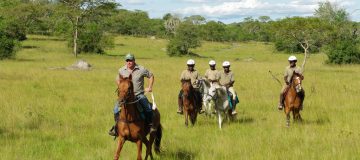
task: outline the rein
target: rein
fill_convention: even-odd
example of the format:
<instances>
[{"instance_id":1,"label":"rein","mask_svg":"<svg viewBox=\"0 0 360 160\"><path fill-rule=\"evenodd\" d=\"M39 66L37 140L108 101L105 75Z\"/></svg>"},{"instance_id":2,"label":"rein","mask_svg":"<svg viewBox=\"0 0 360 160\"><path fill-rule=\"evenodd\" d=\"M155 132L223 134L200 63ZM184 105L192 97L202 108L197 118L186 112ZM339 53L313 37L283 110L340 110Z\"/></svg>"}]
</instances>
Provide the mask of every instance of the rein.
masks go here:
<instances>
[{"instance_id":1,"label":"rein","mask_svg":"<svg viewBox=\"0 0 360 160\"><path fill-rule=\"evenodd\" d=\"M133 94L129 92L131 91L129 91L128 95L125 99L124 101L120 101L119 103L119 107L120 106L124 105L124 109L126 105L130 104L134 104L141 100L142 99L144 98L139 98L133 101L129 102L126 101L126 99L130 98L130 94ZM136 119L131 121L127 120L127 118L123 119L119 119L119 121L127 124L137 122L142 120L138 118ZM128 113L129 112L124 113L126 114L126 118L128 114ZM117 90L118 92L118 89Z\"/></svg>"}]
</instances>

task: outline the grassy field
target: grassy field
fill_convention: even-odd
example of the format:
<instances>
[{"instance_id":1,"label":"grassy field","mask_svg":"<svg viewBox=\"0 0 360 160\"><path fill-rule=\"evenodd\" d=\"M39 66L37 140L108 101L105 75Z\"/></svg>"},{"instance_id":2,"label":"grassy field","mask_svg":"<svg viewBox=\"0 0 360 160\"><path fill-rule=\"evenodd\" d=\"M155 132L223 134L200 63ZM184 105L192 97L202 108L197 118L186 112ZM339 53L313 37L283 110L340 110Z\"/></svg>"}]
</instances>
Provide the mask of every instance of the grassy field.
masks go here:
<instances>
[{"instance_id":1,"label":"grassy field","mask_svg":"<svg viewBox=\"0 0 360 160\"><path fill-rule=\"evenodd\" d=\"M224 124L222 132L218 128L216 119L200 116L195 126L186 129L183 116L176 115L177 102L176 98L180 87L179 77L182 70L186 68L186 60L190 57L168 57L165 52L166 40L144 38L116 37L115 48L107 51L109 55L92 55L82 54L78 56L93 65L92 71L83 71L53 70L48 68L71 66L76 60L65 42L55 38L30 36L18 53L15 59L0 61L0 159L8 160L49 159L57 160L100 159L112 159L117 143L106 133L113 123L112 109L116 98L114 81L118 68L124 64L122 55L130 51L136 55L137 63L145 66L155 74L154 95L162 116L162 122L164 129L161 154L154 157L158 159L300 159L360 159L360 65L352 65L335 66L325 64L326 56L322 54L311 55L307 63L303 84L307 94L302 115L305 121L300 124L292 123L290 128L285 128L285 114L276 109L280 87L271 77L267 71L272 70L280 79L289 55L276 53L272 45L254 42L248 43L204 43L202 47L194 51L205 58L195 58L197 70L203 75L208 66L209 59L215 59L219 65L223 60L229 60L232 64L231 68L235 74L235 88L241 101L237 109L239 113L235 122ZM135 143L126 142L121 155L120 159L136 159L136 147ZM301 63L304 56L297 55Z\"/></svg>"}]
</instances>

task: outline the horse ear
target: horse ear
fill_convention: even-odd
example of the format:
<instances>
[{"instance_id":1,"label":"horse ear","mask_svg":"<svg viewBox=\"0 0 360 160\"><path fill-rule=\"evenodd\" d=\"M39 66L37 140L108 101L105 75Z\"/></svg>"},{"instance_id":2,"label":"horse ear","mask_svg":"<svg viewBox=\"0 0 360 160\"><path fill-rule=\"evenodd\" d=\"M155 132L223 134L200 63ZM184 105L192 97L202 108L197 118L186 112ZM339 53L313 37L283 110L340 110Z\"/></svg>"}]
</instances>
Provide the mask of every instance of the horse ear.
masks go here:
<instances>
[{"instance_id":1,"label":"horse ear","mask_svg":"<svg viewBox=\"0 0 360 160\"><path fill-rule=\"evenodd\" d=\"M132 74L130 74L128 78L131 80L132 80Z\"/></svg>"}]
</instances>

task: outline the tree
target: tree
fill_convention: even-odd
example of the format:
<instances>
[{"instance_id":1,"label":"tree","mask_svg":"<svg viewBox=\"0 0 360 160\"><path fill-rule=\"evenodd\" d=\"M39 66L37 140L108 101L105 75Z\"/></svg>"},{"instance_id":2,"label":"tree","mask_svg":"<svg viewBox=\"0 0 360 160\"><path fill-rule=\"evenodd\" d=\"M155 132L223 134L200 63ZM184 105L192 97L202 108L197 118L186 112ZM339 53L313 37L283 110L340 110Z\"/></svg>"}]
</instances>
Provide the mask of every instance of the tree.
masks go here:
<instances>
[{"instance_id":1,"label":"tree","mask_svg":"<svg viewBox=\"0 0 360 160\"><path fill-rule=\"evenodd\" d=\"M345 22L349 20L349 15L344 8L341 8L337 6L337 4L327 1L325 2L319 2L319 8L315 10L315 14L314 12L315 17L318 17L323 20L328 22L333 25Z\"/></svg>"},{"instance_id":2,"label":"tree","mask_svg":"<svg viewBox=\"0 0 360 160\"><path fill-rule=\"evenodd\" d=\"M206 21L207 20L203 17L199 15L193 15L191 16L183 18L186 19L184 20L191 23L195 25L200 25L205 23Z\"/></svg>"},{"instance_id":3,"label":"tree","mask_svg":"<svg viewBox=\"0 0 360 160\"><path fill-rule=\"evenodd\" d=\"M60 11L60 15L62 15L66 17L68 21L71 25L73 52L76 58L78 53L78 44L79 30L85 28L86 24L91 22L96 22L96 24L100 25L106 17L111 15L116 10L117 4L111 0L59 0L59 6L58 11ZM86 33L88 31L82 31ZM103 37L103 34L99 35Z\"/></svg>"},{"instance_id":4,"label":"tree","mask_svg":"<svg viewBox=\"0 0 360 160\"><path fill-rule=\"evenodd\" d=\"M360 63L359 34L359 24L349 20L349 15L344 8L338 7L337 4L327 1L319 3L319 8L315 10L314 15L322 20L324 24L329 26L325 35L326 36L325 41L327 45L325 48L326 53L328 57L328 62L330 63L341 64Z\"/></svg>"},{"instance_id":5,"label":"tree","mask_svg":"<svg viewBox=\"0 0 360 160\"><path fill-rule=\"evenodd\" d=\"M259 18L258 18L260 22L265 23L271 21L271 18L268 16L259 16Z\"/></svg>"},{"instance_id":6,"label":"tree","mask_svg":"<svg viewBox=\"0 0 360 160\"><path fill-rule=\"evenodd\" d=\"M201 29L201 35L202 39L210 41L223 41L225 40L225 36L226 32L225 27L226 25L224 23L212 21L210 21L200 27Z\"/></svg>"},{"instance_id":7,"label":"tree","mask_svg":"<svg viewBox=\"0 0 360 160\"><path fill-rule=\"evenodd\" d=\"M201 44L196 26L194 24L185 22L180 24L178 28L177 27L175 35L172 39L171 37L169 44L167 45L167 49L168 55L172 56L187 55L188 55L192 52L188 51L192 48L195 48L201 46Z\"/></svg>"},{"instance_id":8,"label":"tree","mask_svg":"<svg viewBox=\"0 0 360 160\"><path fill-rule=\"evenodd\" d=\"M17 43L17 37L15 37L10 33L9 32L8 27L5 21L0 16L0 60L7 58L11 58L15 56L15 50Z\"/></svg>"},{"instance_id":9,"label":"tree","mask_svg":"<svg viewBox=\"0 0 360 160\"><path fill-rule=\"evenodd\" d=\"M324 39L323 35L326 29L325 26L319 18L311 17L303 18L305 17L294 17L292 18L286 18L282 20L278 21L278 23L274 26L276 29L276 42L277 40L276 46L278 50L284 49L299 48L303 50L305 56L304 61L301 68L304 68L308 54L311 51L315 52L319 50L319 49L324 43Z\"/></svg>"},{"instance_id":10,"label":"tree","mask_svg":"<svg viewBox=\"0 0 360 160\"><path fill-rule=\"evenodd\" d=\"M181 21L179 17L180 16L166 14L164 17L164 21L165 20L164 24L166 31L170 36L175 34L176 30L176 28L180 25Z\"/></svg>"}]
</instances>

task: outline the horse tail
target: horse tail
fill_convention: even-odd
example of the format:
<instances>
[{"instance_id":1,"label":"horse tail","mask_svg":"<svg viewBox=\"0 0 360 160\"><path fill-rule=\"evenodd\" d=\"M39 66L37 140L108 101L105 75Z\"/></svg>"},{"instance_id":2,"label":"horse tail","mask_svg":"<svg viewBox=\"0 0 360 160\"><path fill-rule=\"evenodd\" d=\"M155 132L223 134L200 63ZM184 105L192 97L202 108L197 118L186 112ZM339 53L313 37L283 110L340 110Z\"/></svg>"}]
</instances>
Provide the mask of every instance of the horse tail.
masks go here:
<instances>
[{"instance_id":1,"label":"horse tail","mask_svg":"<svg viewBox=\"0 0 360 160\"><path fill-rule=\"evenodd\" d=\"M155 153L159 154L160 152L160 147L162 135L162 128L161 124L160 124L157 129L155 140L155 143L154 147Z\"/></svg>"}]
</instances>

